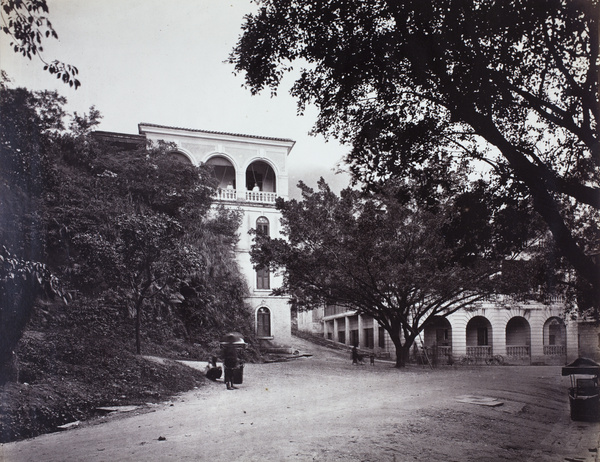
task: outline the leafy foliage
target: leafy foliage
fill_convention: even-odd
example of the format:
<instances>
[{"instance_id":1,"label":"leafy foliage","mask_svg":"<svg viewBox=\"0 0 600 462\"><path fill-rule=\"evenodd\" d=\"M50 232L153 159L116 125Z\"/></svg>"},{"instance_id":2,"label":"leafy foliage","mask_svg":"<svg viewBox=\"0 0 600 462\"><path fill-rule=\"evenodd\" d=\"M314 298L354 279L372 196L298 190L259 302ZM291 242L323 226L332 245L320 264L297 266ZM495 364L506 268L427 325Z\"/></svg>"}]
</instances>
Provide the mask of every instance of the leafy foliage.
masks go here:
<instances>
[{"instance_id":1,"label":"leafy foliage","mask_svg":"<svg viewBox=\"0 0 600 462\"><path fill-rule=\"evenodd\" d=\"M52 274L46 265L42 263L23 260L16 257L3 246L0 252L0 382L9 378L3 374L4 368L12 359L13 349L22 335L31 314L31 308L36 298L42 295L49 297L61 296L66 304L68 295L61 286L56 276Z\"/></svg>"},{"instance_id":2,"label":"leafy foliage","mask_svg":"<svg viewBox=\"0 0 600 462\"><path fill-rule=\"evenodd\" d=\"M514 0L500 2L433 0L390 1L327 0L323 2L264 0L258 13L246 17L242 35L230 58L237 72L244 72L248 87L255 93L268 88L274 93L293 64L301 66L291 93L297 98L300 113L310 103L320 109L314 131L351 143L353 148L347 159L355 178L373 187L395 177L421 178L442 159L451 159L438 167L456 163L486 168L504 188L505 198L510 201L510 191L519 190L544 221L561 254L577 274L578 284L594 294L596 314L600 297L600 263L592 256L598 251L600 197L599 56L598 23L600 4L596 1L550 0L542 3Z\"/></svg>"},{"instance_id":3,"label":"leafy foliage","mask_svg":"<svg viewBox=\"0 0 600 462\"><path fill-rule=\"evenodd\" d=\"M127 314L136 318L136 350L141 351L141 327L144 310L149 310L150 315L178 317L182 312L176 307L185 301L191 311L203 311L201 315L178 318L184 326L183 333L194 332L193 320L207 316L206 312L214 309L206 305L221 297L232 307L244 307L241 277L235 269L233 250L236 240L238 214L224 210L211 212L213 188L211 175L208 170L177 162L162 148L122 151L84 137L82 139L70 138L63 140L59 150L62 157L52 181L56 188L47 212L54 218L48 228L49 251L60 264L62 273L83 293L92 296L107 296L125 305ZM230 284L211 285L213 281L204 275L221 265L226 266ZM204 301L197 298L191 303L197 293L182 295L191 285L210 295ZM214 261L214 252L223 255L218 261ZM228 315L226 309L219 315L225 319Z\"/></svg>"},{"instance_id":4,"label":"leafy foliage","mask_svg":"<svg viewBox=\"0 0 600 462\"><path fill-rule=\"evenodd\" d=\"M64 113L61 106L65 101L52 92L41 92L34 94L23 89L7 90L4 76L0 88L0 124L3 128L0 132L0 241L3 245L0 257L0 376L7 377L5 369L12 359L13 350L29 319L35 299L40 296L66 296L66 291L59 284L44 261L44 230L43 209L44 171L49 166L45 148L53 130L60 130Z\"/></svg>"},{"instance_id":5,"label":"leafy foliage","mask_svg":"<svg viewBox=\"0 0 600 462\"><path fill-rule=\"evenodd\" d=\"M0 97L2 124L9 129L1 133L0 188L5 193L0 200L0 237L10 255L27 267L49 269L84 305L86 299L103 301L105 305L118 306L124 320L135 320L137 351L141 351L144 323L158 323L164 329L163 341L179 336L189 342L212 342L227 330L241 330L250 335L251 320L244 304L245 285L236 265L234 252L239 221L237 212L212 207L213 176L207 169L174 161L168 146L124 148L97 140L91 132L101 117L95 107L87 114L73 116L68 130L64 129L64 99L55 93L32 93L24 89L3 88ZM2 290L11 291L15 303L2 303L3 321L13 309L19 312L20 323L29 319L38 291L22 290L23 298L8 285L5 271L0 279ZM12 350L22 331L18 328L7 349ZM12 329L12 320L5 328Z\"/></svg>"},{"instance_id":6,"label":"leafy foliage","mask_svg":"<svg viewBox=\"0 0 600 462\"><path fill-rule=\"evenodd\" d=\"M47 16L49 12L46 0L2 0L1 4L2 32L13 40L9 43L14 52L30 59L37 55L44 65L44 70L54 75L68 85L77 89L81 84L77 78L78 70L75 66L56 60L47 63L42 56L43 49L42 41L51 38L58 39L58 36Z\"/></svg>"},{"instance_id":7,"label":"leafy foliage","mask_svg":"<svg viewBox=\"0 0 600 462\"><path fill-rule=\"evenodd\" d=\"M277 201L277 208L281 210L284 239L274 239L258 233L252 251L252 259L256 266L268 266L273 270L283 271L284 283L279 292L292 294L298 308L312 308L325 304L341 305L373 317L389 334L397 350L396 366L404 366L411 346L418 335L435 316L446 316L483 298L495 289L494 279L489 277L501 270L501 256L495 252L492 236L476 235L477 245L472 241L457 244L457 239L463 239L469 231L452 222L457 205L448 197L431 207L424 207L413 201L401 202L390 193L365 196L354 190L344 190L338 198L321 179L318 192L301 183L302 201Z\"/></svg>"}]
</instances>

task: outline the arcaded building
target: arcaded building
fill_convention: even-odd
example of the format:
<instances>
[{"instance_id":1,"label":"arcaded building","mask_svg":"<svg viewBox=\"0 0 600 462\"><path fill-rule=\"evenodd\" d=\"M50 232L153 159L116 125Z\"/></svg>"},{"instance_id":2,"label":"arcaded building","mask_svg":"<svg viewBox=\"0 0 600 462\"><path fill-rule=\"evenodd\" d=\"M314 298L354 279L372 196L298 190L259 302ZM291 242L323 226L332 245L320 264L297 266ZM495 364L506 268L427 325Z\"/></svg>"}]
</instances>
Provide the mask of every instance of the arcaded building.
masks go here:
<instances>
[{"instance_id":1,"label":"arcaded building","mask_svg":"<svg viewBox=\"0 0 600 462\"><path fill-rule=\"evenodd\" d=\"M564 305L559 298L544 303L533 301L517 301L504 296L497 296L466 309L460 310L446 317L435 317L416 340L414 351L422 355L424 347L439 362L454 362L467 359L475 363L484 363L489 359L499 355L506 364L536 364L555 365L564 364L580 356L600 360L600 331L596 323L564 318ZM395 357L395 349L387 332L370 317L340 306L331 305L320 309L298 313L298 329L322 335L331 341L351 346L356 344L363 350L372 351L380 357Z\"/></svg>"},{"instance_id":2,"label":"arcaded building","mask_svg":"<svg viewBox=\"0 0 600 462\"><path fill-rule=\"evenodd\" d=\"M256 337L264 348L279 348L289 346L291 341L291 318L288 297L271 296L272 289L281 284L280 278L264 269L255 270L249 257L253 238L249 231L253 229L274 237L280 236L280 215L275 206L276 197L288 199L288 181L287 158L296 142L286 139L207 131L142 123L138 125L140 135L129 135L97 131L96 136L127 145L144 143L149 140L156 143L163 141L174 146L172 154L181 160L196 165L207 164L212 166L219 183L216 196L216 203L241 211L243 216L239 232L239 240L236 250L237 259L241 273L245 275L249 292L246 302L254 317Z\"/></svg>"}]
</instances>

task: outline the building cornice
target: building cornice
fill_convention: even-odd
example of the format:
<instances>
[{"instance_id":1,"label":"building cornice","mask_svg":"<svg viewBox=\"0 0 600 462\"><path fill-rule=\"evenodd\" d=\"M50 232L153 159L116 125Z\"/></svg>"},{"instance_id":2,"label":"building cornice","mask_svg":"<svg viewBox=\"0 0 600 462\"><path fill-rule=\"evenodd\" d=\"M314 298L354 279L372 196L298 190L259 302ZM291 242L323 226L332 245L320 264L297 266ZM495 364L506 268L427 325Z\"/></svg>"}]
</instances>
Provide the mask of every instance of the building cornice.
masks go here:
<instances>
[{"instance_id":1,"label":"building cornice","mask_svg":"<svg viewBox=\"0 0 600 462\"><path fill-rule=\"evenodd\" d=\"M178 127L173 127L147 123L139 123L138 128L140 135L148 134L161 135L167 134L173 136L173 135L198 139L205 139L213 141L230 142L240 142L243 137L243 142L271 146L275 147L286 148L288 154L296 142L290 139L269 137L253 135L228 133Z\"/></svg>"}]
</instances>

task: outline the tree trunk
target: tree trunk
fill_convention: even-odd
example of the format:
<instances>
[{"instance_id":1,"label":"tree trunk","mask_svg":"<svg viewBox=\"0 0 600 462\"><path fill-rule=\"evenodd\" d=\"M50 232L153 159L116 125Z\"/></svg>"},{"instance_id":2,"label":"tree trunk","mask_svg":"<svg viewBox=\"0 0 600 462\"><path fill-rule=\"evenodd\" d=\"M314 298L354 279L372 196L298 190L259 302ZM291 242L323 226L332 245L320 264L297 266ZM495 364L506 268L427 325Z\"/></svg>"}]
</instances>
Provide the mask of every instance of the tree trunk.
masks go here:
<instances>
[{"instance_id":1,"label":"tree trunk","mask_svg":"<svg viewBox=\"0 0 600 462\"><path fill-rule=\"evenodd\" d=\"M141 296L136 303L136 307L135 311L136 315L135 322L136 346L136 352L139 356L141 353L141 312L143 299Z\"/></svg>"},{"instance_id":2,"label":"tree trunk","mask_svg":"<svg viewBox=\"0 0 600 462\"><path fill-rule=\"evenodd\" d=\"M394 334L390 333L390 337L395 346L396 354L396 361L395 368L404 368L408 362L410 350L410 344L405 343L403 346L399 333Z\"/></svg>"},{"instance_id":3,"label":"tree trunk","mask_svg":"<svg viewBox=\"0 0 600 462\"><path fill-rule=\"evenodd\" d=\"M408 362L410 353L410 346L405 343L406 344L399 346L401 347L396 347L396 363L395 367L400 368L404 368Z\"/></svg>"}]
</instances>

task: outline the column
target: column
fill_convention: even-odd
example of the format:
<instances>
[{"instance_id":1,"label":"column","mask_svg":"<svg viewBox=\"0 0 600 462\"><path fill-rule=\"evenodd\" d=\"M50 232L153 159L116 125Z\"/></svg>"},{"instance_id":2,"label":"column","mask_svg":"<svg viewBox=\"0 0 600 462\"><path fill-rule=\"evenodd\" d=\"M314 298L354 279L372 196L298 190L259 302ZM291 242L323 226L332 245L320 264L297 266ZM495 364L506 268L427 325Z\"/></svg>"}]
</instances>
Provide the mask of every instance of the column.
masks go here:
<instances>
[{"instance_id":1,"label":"column","mask_svg":"<svg viewBox=\"0 0 600 462\"><path fill-rule=\"evenodd\" d=\"M506 356L506 325L498 324L494 323L496 324L492 324L492 354Z\"/></svg>"},{"instance_id":2,"label":"column","mask_svg":"<svg viewBox=\"0 0 600 462\"><path fill-rule=\"evenodd\" d=\"M339 319L335 318L333 320L333 328L334 330L333 335L333 339L335 342L339 342L339 334L338 336L339 329L338 324L338 320Z\"/></svg>"},{"instance_id":3,"label":"column","mask_svg":"<svg viewBox=\"0 0 600 462\"><path fill-rule=\"evenodd\" d=\"M544 340L543 329L545 320L542 309L544 307L536 307L537 309L532 312L530 320L530 337L531 341L530 345L531 361L534 362L544 362Z\"/></svg>"},{"instance_id":4,"label":"column","mask_svg":"<svg viewBox=\"0 0 600 462\"><path fill-rule=\"evenodd\" d=\"M466 355L466 324L464 316L460 317L451 315L447 318L451 325L452 333L451 340L452 338L452 355L455 360L461 357Z\"/></svg>"},{"instance_id":5,"label":"column","mask_svg":"<svg viewBox=\"0 0 600 462\"><path fill-rule=\"evenodd\" d=\"M568 320L566 323L566 328L567 346L566 344L567 352L567 364L573 361L579 357L579 336L578 321L574 320Z\"/></svg>"},{"instance_id":6,"label":"column","mask_svg":"<svg viewBox=\"0 0 600 462\"><path fill-rule=\"evenodd\" d=\"M365 346L364 339L363 326L363 322L362 315L359 314L357 317L358 335L359 348L364 348Z\"/></svg>"},{"instance_id":7,"label":"column","mask_svg":"<svg viewBox=\"0 0 600 462\"><path fill-rule=\"evenodd\" d=\"M349 332L350 334L350 321L348 316L346 316L344 317L345 327L345 344L348 345L350 340L349 337L350 337Z\"/></svg>"}]
</instances>

